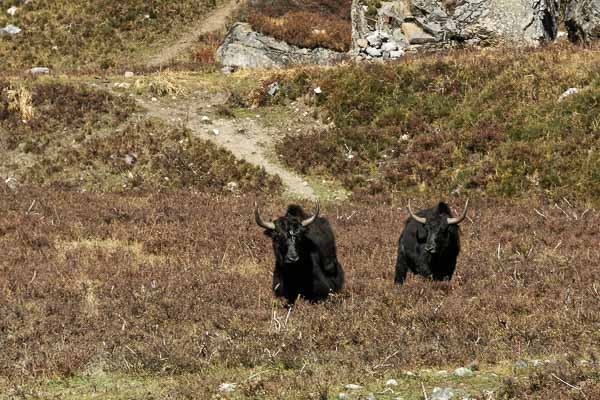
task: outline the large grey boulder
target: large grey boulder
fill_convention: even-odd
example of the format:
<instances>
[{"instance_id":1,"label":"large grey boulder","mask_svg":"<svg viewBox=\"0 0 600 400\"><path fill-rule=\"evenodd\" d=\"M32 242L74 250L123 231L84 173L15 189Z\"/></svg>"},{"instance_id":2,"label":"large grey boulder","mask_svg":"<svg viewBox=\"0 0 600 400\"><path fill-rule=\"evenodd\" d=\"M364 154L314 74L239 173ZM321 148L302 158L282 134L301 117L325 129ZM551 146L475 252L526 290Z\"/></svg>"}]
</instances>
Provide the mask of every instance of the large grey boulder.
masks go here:
<instances>
[{"instance_id":1,"label":"large grey boulder","mask_svg":"<svg viewBox=\"0 0 600 400\"><path fill-rule=\"evenodd\" d=\"M283 67L288 65L305 64L311 64L328 65L342 60L345 54L322 48L310 49L297 47L263 34L254 31L248 23L235 23L226 36L222 44L217 51L217 60L225 66L237 67L264 68Z\"/></svg>"},{"instance_id":2,"label":"large grey boulder","mask_svg":"<svg viewBox=\"0 0 600 400\"><path fill-rule=\"evenodd\" d=\"M557 31L558 0L397 0L382 2L375 15L367 16L367 13L373 14L373 10L363 4L363 0L354 0L352 5L353 43L376 32L388 33L397 43L406 43L405 48L413 49L421 47L445 47L457 43L464 43L478 45L493 45L501 43L525 45L534 45L556 38ZM579 0L583 1L600 1L600 0Z\"/></svg>"},{"instance_id":3,"label":"large grey boulder","mask_svg":"<svg viewBox=\"0 0 600 400\"><path fill-rule=\"evenodd\" d=\"M600 39L600 0L572 0L567 6L565 22L568 32L570 40L588 42Z\"/></svg>"}]
</instances>

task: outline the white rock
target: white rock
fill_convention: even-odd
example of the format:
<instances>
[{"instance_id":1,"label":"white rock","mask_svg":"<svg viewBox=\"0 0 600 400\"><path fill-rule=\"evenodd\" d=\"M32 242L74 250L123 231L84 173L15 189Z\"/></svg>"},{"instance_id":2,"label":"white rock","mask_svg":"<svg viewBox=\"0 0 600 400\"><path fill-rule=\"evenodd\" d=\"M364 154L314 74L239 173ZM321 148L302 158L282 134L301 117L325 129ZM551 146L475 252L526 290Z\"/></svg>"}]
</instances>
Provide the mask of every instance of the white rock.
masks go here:
<instances>
[{"instance_id":1,"label":"white rock","mask_svg":"<svg viewBox=\"0 0 600 400\"><path fill-rule=\"evenodd\" d=\"M556 38L559 39L567 36L567 32L563 31L558 31L557 34Z\"/></svg>"},{"instance_id":2,"label":"white rock","mask_svg":"<svg viewBox=\"0 0 600 400\"><path fill-rule=\"evenodd\" d=\"M212 131L214 135L219 135L220 133L218 129L213 129Z\"/></svg>"},{"instance_id":3,"label":"white rock","mask_svg":"<svg viewBox=\"0 0 600 400\"><path fill-rule=\"evenodd\" d=\"M126 71L124 74L125 79L126 78L130 78L134 76L135 75L134 72L130 71Z\"/></svg>"},{"instance_id":4,"label":"white rock","mask_svg":"<svg viewBox=\"0 0 600 400\"><path fill-rule=\"evenodd\" d=\"M23 30L15 25L9 24L2 28L0 29L0 33L6 33L10 35L12 35L20 33Z\"/></svg>"},{"instance_id":5,"label":"white rock","mask_svg":"<svg viewBox=\"0 0 600 400\"><path fill-rule=\"evenodd\" d=\"M454 396L454 391L450 388L443 388L435 387L430 397L431 400L451 400Z\"/></svg>"},{"instance_id":6,"label":"white rock","mask_svg":"<svg viewBox=\"0 0 600 400\"><path fill-rule=\"evenodd\" d=\"M403 141L408 141L410 138L408 134L404 134L399 138Z\"/></svg>"},{"instance_id":7,"label":"white rock","mask_svg":"<svg viewBox=\"0 0 600 400\"><path fill-rule=\"evenodd\" d=\"M151 101L156 102L159 100L155 97L153 97L152 96Z\"/></svg>"},{"instance_id":8,"label":"white rock","mask_svg":"<svg viewBox=\"0 0 600 400\"><path fill-rule=\"evenodd\" d=\"M459 368L458 368L454 371L454 375L461 377L464 377L473 376L473 373L469 368L461 367Z\"/></svg>"},{"instance_id":9,"label":"white rock","mask_svg":"<svg viewBox=\"0 0 600 400\"><path fill-rule=\"evenodd\" d=\"M398 384L398 382L394 379L390 379L386 381L385 385L388 386L397 386Z\"/></svg>"},{"instance_id":10,"label":"white rock","mask_svg":"<svg viewBox=\"0 0 600 400\"><path fill-rule=\"evenodd\" d=\"M58 49L58 46L57 45L53 45L51 49L55 51L59 50Z\"/></svg>"},{"instance_id":11,"label":"white rock","mask_svg":"<svg viewBox=\"0 0 600 400\"><path fill-rule=\"evenodd\" d=\"M382 56L382 52L378 49L374 47L368 47L366 50L366 52L369 56L374 57L380 57Z\"/></svg>"},{"instance_id":12,"label":"white rock","mask_svg":"<svg viewBox=\"0 0 600 400\"><path fill-rule=\"evenodd\" d=\"M382 38L378 32L373 32L366 37L366 41L367 40L369 45L375 47L380 47L382 43Z\"/></svg>"},{"instance_id":13,"label":"white rock","mask_svg":"<svg viewBox=\"0 0 600 400\"><path fill-rule=\"evenodd\" d=\"M211 121L209 117L207 116L202 116L201 118L201 122L205 124L210 124Z\"/></svg>"},{"instance_id":14,"label":"white rock","mask_svg":"<svg viewBox=\"0 0 600 400\"><path fill-rule=\"evenodd\" d=\"M12 16L14 16L15 15L17 11L17 7L13 5L14 6L12 6L7 10L7 14L8 14Z\"/></svg>"},{"instance_id":15,"label":"white rock","mask_svg":"<svg viewBox=\"0 0 600 400\"><path fill-rule=\"evenodd\" d=\"M347 384L346 386L345 384L345 389L350 390L358 390L362 388L362 386L355 384Z\"/></svg>"},{"instance_id":16,"label":"white rock","mask_svg":"<svg viewBox=\"0 0 600 400\"><path fill-rule=\"evenodd\" d=\"M398 45L394 42L392 41L388 41L390 42L383 43L381 47L381 50L386 52L390 52L395 51L398 49Z\"/></svg>"},{"instance_id":17,"label":"white rock","mask_svg":"<svg viewBox=\"0 0 600 400\"><path fill-rule=\"evenodd\" d=\"M239 186L237 182L232 181L227 184L227 189L232 192L238 191L237 190Z\"/></svg>"},{"instance_id":18,"label":"white rock","mask_svg":"<svg viewBox=\"0 0 600 400\"><path fill-rule=\"evenodd\" d=\"M320 87L316 87L315 89L314 87L314 93L317 94L322 94L322 89Z\"/></svg>"},{"instance_id":19,"label":"white rock","mask_svg":"<svg viewBox=\"0 0 600 400\"><path fill-rule=\"evenodd\" d=\"M444 370L441 370L436 373L439 376L444 376L448 375L448 371Z\"/></svg>"},{"instance_id":20,"label":"white rock","mask_svg":"<svg viewBox=\"0 0 600 400\"><path fill-rule=\"evenodd\" d=\"M30 73L35 75L36 74L49 74L50 70L48 67L34 67L30 69Z\"/></svg>"},{"instance_id":21,"label":"white rock","mask_svg":"<svg viewBox=\"0 0 600 400\"><path fill-rule=\"evenodd\" d=\"M559 96L558 101L559 102L563 101L566 98L570 96L579 92L579 89L574 87L567 89L564 93Z\"/></svg>"},{"instance_id":22,"label":"white rock","mask_svg":"<svg viewBox=\"0 0 600 400\"><path fill-rule=\"evenodd\" d=\"M339 393L337 397L338 397L339 400L345 400L349 399L349 398L348 394L341 392L343 393Z\"/></svg>"},{"instance_id":23,"label":"white rock","mask_svg":"<svg viewBox=\"0 0 600 400\"><path fill-rule=\"evenodd\" d=\"M392 58L393 59L402 57L404 55L404 51L402 50L396 50L394 51L390 51L390 58Z\"/></svg>"},{"instance_id":24,"label":"white rock","mask_svg":"<svg viewBox=\"0 0 600 400\"><path fill-rule=\"evenodd\" d=\"M227 393L231 393L231 392L235 391L236 385L235 383L222 383L219 387L219 391Z\"/></svg>"}]
</instances>

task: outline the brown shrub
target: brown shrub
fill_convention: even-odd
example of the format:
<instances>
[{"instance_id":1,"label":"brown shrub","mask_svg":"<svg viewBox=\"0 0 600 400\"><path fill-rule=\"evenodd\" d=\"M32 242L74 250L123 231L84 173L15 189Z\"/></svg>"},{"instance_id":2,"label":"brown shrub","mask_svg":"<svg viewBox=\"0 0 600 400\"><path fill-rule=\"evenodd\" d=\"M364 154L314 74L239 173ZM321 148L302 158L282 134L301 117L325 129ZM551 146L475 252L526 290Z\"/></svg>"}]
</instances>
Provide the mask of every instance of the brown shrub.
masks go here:
<instances>
[{"instance_id":1,"label":"brown shrub","mask_svg":"<svg viewBox=\"0 0 600 400\"><path fill-rule=\"evenodd\" d=\"M248 16L248 20L255 30L260 32L300 47L311 48L322 47L344 52L349 50L351 39L351 28L348 22L344 20L330 16L324 16L318 13L305 11L296 11L287 13L280 17L275 18L254 13Z\"/></svg>"}]
</instances>

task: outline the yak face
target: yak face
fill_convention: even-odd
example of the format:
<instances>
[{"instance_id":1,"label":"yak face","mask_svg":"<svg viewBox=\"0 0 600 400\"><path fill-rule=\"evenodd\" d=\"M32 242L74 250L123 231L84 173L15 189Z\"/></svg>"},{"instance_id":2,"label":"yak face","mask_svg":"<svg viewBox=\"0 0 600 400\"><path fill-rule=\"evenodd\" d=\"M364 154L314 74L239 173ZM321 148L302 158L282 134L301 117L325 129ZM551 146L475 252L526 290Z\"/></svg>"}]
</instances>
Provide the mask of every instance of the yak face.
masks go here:
<instances>
[{"instance_id":1,"label":"yak face","mask_svg":"<svg viewBox=\"0 0 600 400\"><path fill-rule=\"evenodd\" d=\"M271 238L273 242L273 248L278 262L286 264L292 264L297 262L300 258L300 249L306 230L306 228L302 226L301 222L298 218L285 216L275 221L276 230L266 230L265 234Z\"/></svg>"},{"instance_id":2,"label":"yak face","mask_svg":"<svg viewBox=\"0 0 600 400\"><path fill-rule=\"evenodd\" d=\"M451 239L451 229L456 229L456 227L466 216L468 208L468 199L461 216L457 218L452 217L452 213L449 206L445 203L441 202L434 208L424 211L425 215L415 215L410 207L410 201L408 206L411 217L419 223L417 234L417 238L420 243L424 243L423 249L431 257L447 247Z\"/></svg>"},{"instance_id":3,"label":"yak face","mask_svg":"<svg viewBox=\"0 0 600 400\"><path fill-rule=\"evenodd\" d=\"M430 254L436 254L441 249L445 248L450 236L449 229L450 226L447 221L447 215L437 213L432 217L427 218L426 224L420 224L418 228L418 235L419 241L425 243L424 248L425 251Z\"/></svg>"},{"instance_id":4,"label":"yak face","mask_svg":"<svg viewBox=\"0 0 600 400\"><path fill-rule=\"evenodd\" d=\"M313 216L308 216L300 206L294 205L290 205L285 216L279 218L273 222L266 222L262 220L257 204L255 207L255 215L256 223L265 229L265 234L272 238L274 252L278 263L283 264L294 264L300 260L302 243L305 239L305 235L308 226L314 222L318 216L320 207L317 200L316 210Z\"/></svg>"}]
</instances>

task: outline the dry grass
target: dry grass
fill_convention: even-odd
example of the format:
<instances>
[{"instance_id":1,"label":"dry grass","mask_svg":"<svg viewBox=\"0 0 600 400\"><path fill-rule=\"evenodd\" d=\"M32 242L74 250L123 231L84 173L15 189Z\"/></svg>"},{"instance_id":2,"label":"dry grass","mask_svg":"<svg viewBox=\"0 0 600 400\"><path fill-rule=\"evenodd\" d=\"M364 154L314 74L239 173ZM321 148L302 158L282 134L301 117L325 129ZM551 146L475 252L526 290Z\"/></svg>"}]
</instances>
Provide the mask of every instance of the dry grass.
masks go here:
<instances>
[{"instance_id":1,"label":"dry grass","mask_svg":"<svg viewBox=\"0 0 600 400\"><path fill-rule=\"evenodd\" d=\"M450 283L434 283L412 276L402 288L392 285L397 240L405 213L394 206L353 204L326 205L323 210L336 230L340 260L347 273L347 287L342 294L322 304L299 303L290 314L275 301L269 288L273 261L269 242L254 224L250 207L254 196L234 198L179 192L126 195L99 195L21 188L16 195L3 186L0 190L0 254L0 272L5 279L0 284L0 373L14 382L27 382L29 378L58 375L68 377L100 364L106 373L148 374L182 376L190 372L196 376L174 392L179 397L204 398L216 394L219 383L248 374L273 370L241 385L246 396L274 397L326 390L332 396L346 383L368 384L413 368L450 369L477 361L483 370L505 365L506 360L561 357L565 353L594 362L600 340L598 245L600 213L581 204L501 201L486 198L474 201L470 220L462 225L463 247L455 279ZM535 398L538 393L573 393L563 384L533 376L509 382L503 390L514 398ZM573 367L551 372L576 385L576 376L589 393L597 393L597 364L591 364L592 370ZM262 200L265 214L278 214L286 204Z\"/></svg>"}]
</instances>

